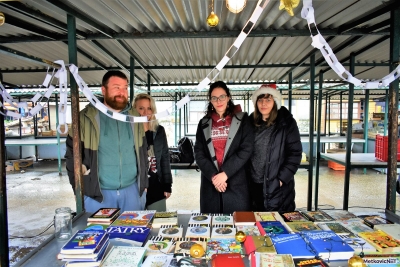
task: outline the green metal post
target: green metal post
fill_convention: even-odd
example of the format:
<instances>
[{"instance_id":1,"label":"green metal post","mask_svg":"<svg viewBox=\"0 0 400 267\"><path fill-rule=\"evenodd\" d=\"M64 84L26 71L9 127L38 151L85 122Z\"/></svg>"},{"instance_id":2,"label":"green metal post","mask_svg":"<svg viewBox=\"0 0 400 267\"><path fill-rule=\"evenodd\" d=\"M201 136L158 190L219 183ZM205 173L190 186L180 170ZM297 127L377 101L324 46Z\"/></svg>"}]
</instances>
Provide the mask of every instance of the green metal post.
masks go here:
<instances>
[{"instance_id":1,"label":"green metal post","mask_svg":"<svg viewBox=\"0 0 400 267\"><path fill-rule=\"evenodd\" d=\"M312 54L310 58L310 99L309 118L310 116L309 125L309 161L312 162L314 161L314 97L315 91L314 93L315 85L315 54ZM307 209L309 212L312 208L313 185L313 168L309 168L308 182L308 186Z\"/></svg>"},{"instance_id":2,"label":"green metal post","mask_svg":"<svg viewBox=\"0 0 400 267\"><path fill-rule=\"evenodd\" d=\"M135 61L133 57L131 55L130 60L130 103L133 103L134 95L134 81Z\"/></svg>"},{"instance_id":3,"label":"green metal post","mask_svg":"<svg viewBox=\"0 0 400 267\"><path fill-rule=\"evenodd\" d=\"M316 149L317 153L316 157L315 178L316 176L315 183L315 190L314 209L317 210L318 208L318 201L319 193L318 195L319 189L319 174L320 152L320 146L321 148L320 141L321 127L322 107L322 89L321 89L323 85L323 74L322 69L319 73L319 84L318 99L317 112L318 116L317 123L317 136Z\"/></svg>"},{"instance_id":4,"label":"green metal post","mask_svg":"<svg viewBox=\"0 0 400 267\"><path fill-rule=\"evenodd\" d=\"M290 72L289 75L288 93L288 102L289 112L292 113L292 84L293 80L292 76L292 72Z\"/></svg>"},{"instance_id":5,"label":"green metal post","mask_svg":"<svg viewBox=\"0 0 400 267\"><path fill-rule=\"evenodd\" d=\"M58 167L59 174L60 176L62 175L61 162L61 155L60 138L60 134L57 130L57 144ZM58 102L58 94L55 94L56 112L56 130L58 127L59 123L59 119Z\"/></svg>"},{"instance_id":6,"label":"green metal post","mask_svg":"<svg viewBox=\"0 0 400 267\"><path fill-rule=\"evenodd\" d=\"M175 113L174 115L175 123L174 127L175 133L174 137L175 136L174 140L175 142L175 146L177 146L177 141L178 143L177 136L178 136L177 129L177 114L176 109L177 99L178 95L177 97L177 92L175 92L174 100L175 108Z\"/></svg>"},{"instance_id":7,"label":"green metal post","mask_svg":"<svg viewBox=\"0 0 400 267\"><path fill-rule=\"evenodd\" d=\"M363 119L364 125L364 139L365 141L363 151L364 153L368 153L368 136L369 120L368 116L369 112L369 90L366 90L365 96L364 109L364 121ZM363 171L365 175L367 173L367 169L365 167Z\"/></svg>"}]
</instances>

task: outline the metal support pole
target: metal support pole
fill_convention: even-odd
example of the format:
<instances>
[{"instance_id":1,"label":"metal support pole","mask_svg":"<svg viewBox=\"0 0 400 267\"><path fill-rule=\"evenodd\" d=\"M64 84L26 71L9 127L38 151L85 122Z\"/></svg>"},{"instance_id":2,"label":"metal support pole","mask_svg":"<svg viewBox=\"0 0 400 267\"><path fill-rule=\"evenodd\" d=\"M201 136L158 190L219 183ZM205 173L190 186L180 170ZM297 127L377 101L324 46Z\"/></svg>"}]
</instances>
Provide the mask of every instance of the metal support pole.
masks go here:
<instances>
[{"instance_id":1,"label":"metal support pole","mask_svg":"<svg viewBox=\"0 0 400 267\"><path fill-rule=\"evenodd\" d=\"M339 118L340 126L340 136L344 135L343 134L343 115L342 117L343 113L342 111L343 101L343 92L341 92L340 95L340 101L339 105L340 115L339 113L340 120Z\"/></svg>"},{"instance_id":2,"label":"metal support pole","mask_svg":"<svg viewBox=\"0 0 400 267\"><path fill-rule=\"evenodd\" d=\"M58 167L60 177L62 175L61 164L61 149L59 143L60 145L60 135L58 131L57 132L57 141L58 147L57 145L58 153ZM58 102L58 94L55 95L56 105L56 128L58 128L59 122Z\"/></svg>"},{"instance_id":3,"label":"metal support pole","mask_svg":"<svg viewBox=\"0 0 400 267\"><path fill-rule=\"evenodd\" d=\"M181 135L182 133L182 111L181 113L182 109L179 109L179 141L182 137ZM183 99L182 98L182 96L180 92L179 94L179 100Z\"/></svg>"},{"instance_id":4,"label":"metal support pole","mask_svg":"<svg viewBox=\"0 0 400 267\"><path fill-rule=\"evenodd\" d=\"M292 113L292 82L293 84L292 72L290 72L289 75L288 93L288 102L289 112Z\"/></svg>"},{"instance_id":5,"label":"metal support pole","mask_svg":"<svg viewBox=\"0 0 400 267\"><path fill-rule=\"evenodd\" d=\"M131 55L130 60L130 80L129 78L130 84L130 103L133 103L134 95L134 83L135 61L134 59Z\"/></svg>"},{"instance_id":6,"label":"metal support pole","mask_svg":"<svg viewBox=\"0 0 400 267\"><path fill-rule=\"evenodd\" d=\"M364 140L365 140L363 152L366 153L368 153L368 132L369 120L368 116L369 112L369 90L366 90L365 96L364 109L364 121L363 119L364 125Z\"/></svg>"},{"instance_id":7,"label":"metal support pole","mask_svg":"<svg viewBox=\"0 0 400 267\"><path fill-rule=\"evenodd\" d=\"M175 140L175 146L177 146L177 141L178 143L177 136L178 136L177 129L177 113L175 110L174 119L174 125L175 123L174 128L175 132L174 136L175 136L174 140L175 138L174 142ZM175 106L176 108L177 100L177 92L175 92L174 101Z\"/></svg>"},{"instance_id":8,"label":"metal support pole","mask_svg":"<svg viewBox=\"0 0 400 267\"><path fill-rule=\"evenodd\" d=\"M148 95L151 95L151 77L150 73L147 73L147 91Z\"/></svg>"},{"instance_id":9,"label":"metal support pole","mask_svg":"<svg viewBox=\"0 0 400 267\"><path fill-rule=\"evenodd\" d=\"M309 161L312 162L314 161L314 105L315 73L315 54L313 54L310 58L310 82L311 80L310 87L310 103L309 114L310 118L309 125ZM309 168L308 182L308 186L307 209L309 212L312 208L313 185L313 168Z\"/></svg>"},{"instance_id":10,"label":"metal support pole","mask_svg":"<svg viewBox=\"0 0 400 267\"><path fill-rule=\"evenodd\" d=\"M317 153L316 158L315 178L316 176L315 183L315 190L314 209L317 210L318 208L318 201L319 193L318 195L319 189L319 173L320 153L320 141L321 127L322 107L322 91L321 89L323 85L323 72L322 69L319 73L319 86L320 90L318 92L318 103L317 112L318 116L317 123L317 136L316 149Z\"/></svg>"}]
</instances>

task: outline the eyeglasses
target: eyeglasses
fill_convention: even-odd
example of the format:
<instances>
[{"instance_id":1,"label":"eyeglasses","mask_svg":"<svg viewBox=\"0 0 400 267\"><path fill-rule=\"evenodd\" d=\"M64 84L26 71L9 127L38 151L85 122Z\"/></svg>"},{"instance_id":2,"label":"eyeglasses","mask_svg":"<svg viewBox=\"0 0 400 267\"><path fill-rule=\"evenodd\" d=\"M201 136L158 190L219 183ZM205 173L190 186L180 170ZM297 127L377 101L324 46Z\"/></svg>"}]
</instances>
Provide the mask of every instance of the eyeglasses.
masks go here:
<instances>
[{"instance_id":1,"label":"eyeglasses","mask_svg":"<svg viewBox=\"0 0 400 267\"><path fill-rule=\"evenodd\" d=\"M223 101L227 98L227 95L220 95L219 97L213 96L211 98L211 102L217 102L218 100L222 102Z\"/></svg>"}]
</instances>

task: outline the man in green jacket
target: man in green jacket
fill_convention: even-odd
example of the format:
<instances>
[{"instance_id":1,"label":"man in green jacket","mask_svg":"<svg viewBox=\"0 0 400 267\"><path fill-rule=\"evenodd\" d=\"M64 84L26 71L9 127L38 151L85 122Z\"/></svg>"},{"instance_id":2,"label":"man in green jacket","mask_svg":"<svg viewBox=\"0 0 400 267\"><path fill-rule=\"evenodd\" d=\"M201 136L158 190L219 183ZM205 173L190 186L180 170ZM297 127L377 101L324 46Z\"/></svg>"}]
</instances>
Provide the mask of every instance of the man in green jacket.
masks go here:
<instances>
[{"instance_id":1,"label":"man in green jacket","mask_svg":"<svg viewBox=\"0 0 400 267\"><path fill-rule=\"evenodd\" d=\"M139 123L133 123L118 121L101 112L91 104L80 112L80 129L84 201L86 212L94 212L100 208L121 208L121 212L127 210L143 210L146 199L146 190L148 186L147 169L148 169L147 146L143 125ZM102 84L103 104L111 111L127 115L140 116L138 112L128 103L128 80L125 74L120 71L109 71L103 77ZM66 166L70 182L74 191L75 187L72 132L70 131L66 140L67 150L65 155L66 161Z\"/></svg>"}]
</instances>

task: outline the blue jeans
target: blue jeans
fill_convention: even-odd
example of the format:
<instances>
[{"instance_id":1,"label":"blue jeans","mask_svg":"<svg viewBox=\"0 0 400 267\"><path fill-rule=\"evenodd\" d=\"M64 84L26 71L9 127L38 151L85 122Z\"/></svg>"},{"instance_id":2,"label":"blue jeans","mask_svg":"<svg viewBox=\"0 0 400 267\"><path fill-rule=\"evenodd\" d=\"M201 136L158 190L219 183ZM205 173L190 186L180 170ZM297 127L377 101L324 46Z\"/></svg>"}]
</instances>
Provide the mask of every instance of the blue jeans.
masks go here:
<instances>
[{"instance_id":1,"label":"blue jeans","mask_svg":"<svg viewBox=\"0 0 400 267\"><path fill-rule=\"evenodd\" d=\"M85 195L84 198L84 204L86 212L94 212L101 208L121 208L121 213L124 211L133 211L144 210L145 206L146 198L146 192L144 192L140 198L139 193L137 182L131 185L122 189L116 190L110 190L102 189L103 199L101 203Z\"/></svg>"}]
</instances>

